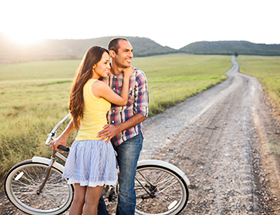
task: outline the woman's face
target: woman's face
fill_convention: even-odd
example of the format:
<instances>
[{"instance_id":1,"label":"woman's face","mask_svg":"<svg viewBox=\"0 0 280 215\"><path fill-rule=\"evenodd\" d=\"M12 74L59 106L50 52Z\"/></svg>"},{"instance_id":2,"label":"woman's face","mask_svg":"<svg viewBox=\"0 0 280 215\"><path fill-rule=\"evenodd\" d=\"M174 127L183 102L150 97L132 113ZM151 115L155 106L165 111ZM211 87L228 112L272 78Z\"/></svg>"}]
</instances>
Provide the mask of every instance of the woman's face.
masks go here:
<instances>
[{"instance_id":1,"label":"woman's face","mask_svg":"<svg viewBox=\"0 0 280 215\"><path fill-rule=\"evenodd\" d=\"M110 57L108 53L106 52L104 52L101 59L98 63L93 66L93 78L98 79L101 77L105 78L106 77L107 77L110 71Z\"/></svg>"}]
</instances>

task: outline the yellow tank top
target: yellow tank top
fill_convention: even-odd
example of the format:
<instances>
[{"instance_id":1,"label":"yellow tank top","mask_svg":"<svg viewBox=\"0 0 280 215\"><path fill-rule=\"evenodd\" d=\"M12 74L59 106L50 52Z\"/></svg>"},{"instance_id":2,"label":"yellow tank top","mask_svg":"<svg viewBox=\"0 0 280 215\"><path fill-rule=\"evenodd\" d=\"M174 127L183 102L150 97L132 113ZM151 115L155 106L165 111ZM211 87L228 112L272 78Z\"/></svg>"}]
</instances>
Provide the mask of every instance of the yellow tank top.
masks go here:
<instances>
[{"instance_id":1,"label":"yellow tank top","mask_svg":"<svg viewBox=\"0 0 280 215\"><path fill-rule=\"evenodd\" d=\"M76 139L77 141L84 140L95 140L100 139L96 137L98 132L102 130L104 125L108 124L107 123L106 115L109 110L111 106L111 103L104 99L95 97L93 93L92 92L92 84L96 81L98 80L94 79L89 79L83 88L84 106L83 118L81 121L80 128L77 135Z\"/></svg>"}]
</instances>

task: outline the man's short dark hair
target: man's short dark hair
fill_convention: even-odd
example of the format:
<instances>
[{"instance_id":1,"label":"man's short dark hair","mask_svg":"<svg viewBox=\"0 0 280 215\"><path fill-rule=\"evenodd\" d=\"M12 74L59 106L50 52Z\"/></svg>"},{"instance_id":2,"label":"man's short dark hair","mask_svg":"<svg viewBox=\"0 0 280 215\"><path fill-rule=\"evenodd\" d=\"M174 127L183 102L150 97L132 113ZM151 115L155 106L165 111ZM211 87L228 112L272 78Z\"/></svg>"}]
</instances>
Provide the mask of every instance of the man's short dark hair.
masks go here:
<instances>
[{"instance_id":1,"label":"man's short dark hair","mask_svg":"<svg viewBox=\"0 0 280 215\"><path fill-rule=\"evenodd\" d=\"M129 41L125 38L115 38L111 39L111 40L108 45L108 49L109 51L112 50L116 52L117 54L119 47L119 41L122 40Z\"/></svg>"}]
</instances>

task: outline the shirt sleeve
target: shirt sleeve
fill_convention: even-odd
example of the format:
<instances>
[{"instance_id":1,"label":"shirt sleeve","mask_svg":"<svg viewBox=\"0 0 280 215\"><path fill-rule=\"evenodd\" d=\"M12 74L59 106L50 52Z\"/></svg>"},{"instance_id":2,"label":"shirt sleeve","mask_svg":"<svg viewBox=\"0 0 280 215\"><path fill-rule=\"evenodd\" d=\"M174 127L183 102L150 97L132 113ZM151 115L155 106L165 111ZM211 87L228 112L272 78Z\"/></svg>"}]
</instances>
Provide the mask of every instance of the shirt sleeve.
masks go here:
<instances>
[{"instance_id":1,"label":"shirt sleeve","mask_svg":"<svg viewBox=\"0 0 280 215\"><path fill-rule=\"evenodd\" d=\"M146 117L148 117L149 107L149 96L148 89L147 80L146 76L144 72L140 70L137 70L136 81L137 86L136 89L136 94L135 92L136 97L134 107L134 114L140 113Z\"/></svg>"}]
</instances>

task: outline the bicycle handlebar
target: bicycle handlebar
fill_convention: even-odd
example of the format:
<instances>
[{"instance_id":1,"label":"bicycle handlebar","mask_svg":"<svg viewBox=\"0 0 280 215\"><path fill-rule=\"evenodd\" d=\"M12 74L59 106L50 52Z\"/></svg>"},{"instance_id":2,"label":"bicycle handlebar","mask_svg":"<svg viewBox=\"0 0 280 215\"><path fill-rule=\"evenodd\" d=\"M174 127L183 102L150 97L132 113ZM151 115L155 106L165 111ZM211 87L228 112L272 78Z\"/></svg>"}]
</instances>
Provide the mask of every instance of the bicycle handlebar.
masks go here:
<instances>
[{"instance_id":1,"label":"bicycle handlebar","mask_svg":"<svg viewBox=\"0 0 280 215\"><path fill-rule=\"evenodd\" d=\"M57 148L66 152L69 152L70 148L62 145L59 145Z\"/></svg>"},{"instance_id":2,"label":"bicycle handlebar","mask_svg":"<svg viewBox=\"0 0 280 215\"><path fill-rule=\"evenodd\" d=\"M49 142L53 139L54 139L54 138L56 135L58 127L70 116L70 113L68 114L55 126L51 132L52 133L50 133L47 135L48 137L45 143L48 147L49 146Z\"/></svg>"}]
</instances>

